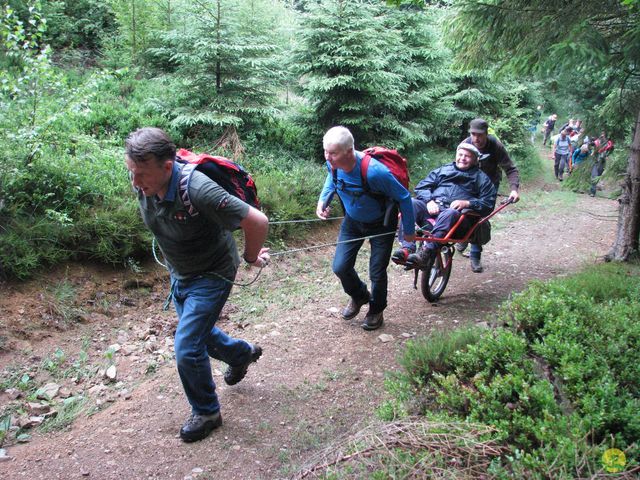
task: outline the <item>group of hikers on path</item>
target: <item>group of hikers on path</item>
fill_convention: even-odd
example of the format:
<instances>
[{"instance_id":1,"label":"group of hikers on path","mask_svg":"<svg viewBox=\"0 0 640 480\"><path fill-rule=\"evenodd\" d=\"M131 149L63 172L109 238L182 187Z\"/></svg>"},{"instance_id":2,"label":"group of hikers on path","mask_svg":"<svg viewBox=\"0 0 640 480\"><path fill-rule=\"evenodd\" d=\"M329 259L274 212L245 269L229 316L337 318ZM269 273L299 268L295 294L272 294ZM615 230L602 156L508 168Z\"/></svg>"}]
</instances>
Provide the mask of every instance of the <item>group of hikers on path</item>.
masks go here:
<instances>
[{"instance_id":1,"label":"group of hikers on path","mask_svg":"<svg viewBox=\"0 0 640 480\"><path fill-rule=\"evenodd\" d=\"M587 134L582 125L582 121L571 119L559 129L559 133L555 136L552 135L558 116L554 113L550 115L543 125L543 147L550 139L552 147L552 156L554 160L554 176L559 181L563 181L564 173L571 174L574 168L584 162L588 158L592 156L590 196L595 196L598 182L604 171L607 157L614 150L614 142L608 138L604 130L597 138Z\"/></svg>"},{"instance_id":2,"label":"group of hikers on path","mask_svg":"<svg viewBox=\"0 0 640 480\"><path fill-rule=\"evenodd\" d=\"M195 169L184 175L185 166L174 143L163 130L146 126L131 133L125 143L125 161L145 225L152 232L165 259L170 274L171 294L178 318L174 346L178 373L192 412L179 431L184 442L201 441L223 424L209 357L228 363L223 381L232 386L244 378L251 364L262 356L262 347L227 335L215 325L229 295L241 260L232 233L241 228L244 239L243 261L252 267L263 268L270 263L269 249L264 247L270 221L261 211L232 194L202 171ZM340 227L332 268L348 298L347 304L339 313L344 320L352 320L366 304L369 309L360 325L365 331L375 330L383 326L388 287L387 271L397 233L400 246L393 254L393 259L414 269L427 265L435 249L434 242L425 242L424 248L416 249L416 226L428 225L433 237L443 234L468 210L484 217L494 209L498 187L504 171L510 186L509 201L519 201L520 174L502 143L489 133L489 124L478 117L469 123L469 135L457 146L454 161L435 169L416 186L414 199L408 189L381 161L354 148L354 138L347 128L339 126L329 129L322 139L328 173L317 203L316 216L325 220L330 217L331 201L336 194L342 203L345 215ZM370 242L369 282L362 281L355 268L356 258L366 238ZM481 260L482 246L479 241L469 245L470 268L475 274L483 271ZM466 219L460 227L462 231L473 226L474 221ZM468 245L456 244L456 248L463 252Z\"/></svg>"}]
</instances>

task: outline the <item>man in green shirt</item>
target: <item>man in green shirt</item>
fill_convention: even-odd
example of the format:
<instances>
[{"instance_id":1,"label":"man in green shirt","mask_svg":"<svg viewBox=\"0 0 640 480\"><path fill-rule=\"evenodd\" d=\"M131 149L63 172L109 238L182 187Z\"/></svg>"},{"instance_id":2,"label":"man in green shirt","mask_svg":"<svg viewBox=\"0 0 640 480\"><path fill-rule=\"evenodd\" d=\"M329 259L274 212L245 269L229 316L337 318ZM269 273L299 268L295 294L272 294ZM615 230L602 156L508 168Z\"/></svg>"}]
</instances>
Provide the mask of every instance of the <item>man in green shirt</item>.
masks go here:
<instances>
[{"instance_id":1,"label":"man in green shirt","mask_svg":"<svg viewBox=\"0 0 640 480\"><path fill-rule=\"evenodd\" d=\"M178 193L181 165L175 161L176 147L166 133L158 128L147 127L133 131L126 140L126 164L130 174L132 185L137 193L143 221L154 235L166 260L171 278L171 292L179 320L174 343L178 372L193 413L180 430L181 439L186 442L201 440L222 424L220 408L212 376L209 356L229 364L224 377L226 383L233 385L243 379L250 364L261 356L262 349L243 340L232 338L215 326L217 320L230 292L240 260L231 231L239 227L244 233L244 260L252 266L262 268L269 262L268 249L263 248L268 229L268 219L264 214L229 193L201 172L194 171L188 185L190 199L198 214L190 216Z\"/></svg>"}]
</instances>

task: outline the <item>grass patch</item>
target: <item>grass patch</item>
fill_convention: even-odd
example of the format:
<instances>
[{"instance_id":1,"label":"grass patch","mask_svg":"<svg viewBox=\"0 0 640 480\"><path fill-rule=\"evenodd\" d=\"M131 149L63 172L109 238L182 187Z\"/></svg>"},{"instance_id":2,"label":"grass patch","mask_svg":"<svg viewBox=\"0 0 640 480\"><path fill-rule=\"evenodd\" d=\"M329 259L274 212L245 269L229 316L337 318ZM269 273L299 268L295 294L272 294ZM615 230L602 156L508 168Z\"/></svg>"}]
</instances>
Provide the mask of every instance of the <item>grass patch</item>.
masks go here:
<instances>
[{"instance_id":1,"label":"grass patch","mask_svg":"<svg viewBox=\"0 0 640 480\"><path fill-rule=\"evenodd\" d=\"M57 415L43 423L39 428L40 432L45 433L62 430L72 424L75 419L83 410L88 401L87 397L81 396L74 396L63 400L58 406L57 411Z\"/></svg>"}]
</instances>

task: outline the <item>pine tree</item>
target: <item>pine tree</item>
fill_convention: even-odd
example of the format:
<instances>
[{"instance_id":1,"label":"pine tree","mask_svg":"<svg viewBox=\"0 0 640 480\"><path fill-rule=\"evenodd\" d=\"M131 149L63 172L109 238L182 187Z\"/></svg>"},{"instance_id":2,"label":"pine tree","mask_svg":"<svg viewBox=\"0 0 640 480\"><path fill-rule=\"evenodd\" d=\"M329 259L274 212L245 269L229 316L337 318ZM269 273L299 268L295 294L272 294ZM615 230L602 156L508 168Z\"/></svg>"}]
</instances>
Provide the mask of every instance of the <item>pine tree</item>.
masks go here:
<instances>
[{"instance_id":1,"label":"pine tree","mask_svg":"<svg viewBox=\"0 0 640 480\"><path fill-rule=\"evenodd\" d=\"M170 59L171 64L165 74L167 96L158 102L158 106L170 117L173 125L191 137L204 137L219 136L229 128L233 130L274 113L272 107L277 90L280 67L277 63L277 54L279 47L274 40L274 6L263 0L203 0L188 16L190 28L173 30L162 35L161 46L150 49L149 53L159 58Z\"/></svg>"},{"instance_id":2,"label":"pine tree","mask_svg":"<svg viewBox=\"0 0 640 480\"><path fill-rule=\"evenodd\" d=\"M455 123L456 110L449 96L453 91L455 86L451 79L450 67L451 63L449 53L440 40L441 33L437 25L441 16L437 10L426 10L412 6L403 6L402 8L389 10L385 17L385 27L400 32L402 45L398 50L391 65L395 72L402 77L406 85L403 102L397 114L399 119L397 128L404 145L408 148L450 137L450 125Z\"/></svg>"},{"instance_id":3,"label":"pine tree","mask_svg":"<svg viewBox=\"0 0 640 480\"><path fill-rule=\"evenodd\" d=\"M333 0L309 7L309 12L304 16L296 59L301 77L302 93L311 105L313 117L310 121L317 137L325 129L338 123L350 127L359 145L382 144L407 150L449 136L449 126L457 114L448 96L454 87L450 80L448 52L438 39L437 13L410 6L397 9L369 2L349 2Z\"/></svg>"},{"instance_id":4,"label":"pine tree","mask_svg":"<svg viewBox=\"0 0 640 480\"><path fill-rule=\"evenodd\" d=\"M369 2L341 0L332 0L308 6L309 10L304 16L295 59L301 79L302 94L309 102L314 116L310 121L314 136L320 137L327 128L340 124L350 128L357 142L361 145L376 143L392 144L398 142L396 131L398 105L402 105L405 100L406 84L400 75L393 69L394 54L402 43L398 33L385 29L380 15L380 7Z\"/></svg>"}]
</instances>

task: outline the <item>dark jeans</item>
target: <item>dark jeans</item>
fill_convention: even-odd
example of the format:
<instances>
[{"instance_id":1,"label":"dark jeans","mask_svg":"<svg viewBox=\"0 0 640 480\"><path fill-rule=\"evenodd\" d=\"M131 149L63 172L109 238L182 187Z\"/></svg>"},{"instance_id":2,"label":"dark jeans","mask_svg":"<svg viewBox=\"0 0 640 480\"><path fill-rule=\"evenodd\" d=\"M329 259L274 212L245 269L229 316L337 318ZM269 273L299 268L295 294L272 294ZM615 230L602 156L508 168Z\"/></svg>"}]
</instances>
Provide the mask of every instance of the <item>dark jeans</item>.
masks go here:
<instances>
[{"instance_id":1,"label":"dark jeans","mask_svg":"<svg viewBox=\"0 0 640 480\"><path fill-rule=\"evenodd\" d=\"M550 137L552 132L552 130L546 129L544 130L543 145L543 146L546 145L546 144Z\"/></svg>"},{"instance_id":2,"label":"dark jeans","mask_svg":"<svg viewBox=\"0 0 640 480\"><path fill-rule=\"evenodd\" d=\"M359 277L355 269L357 255L364 242L363 237L382 234L387 234L370 239L371 253L369 264L369 275L371 283L371 296L369 304L369 313L380 313L387 307L387 270L394 241L394 236L397 226L397 215L392 215L390 224L385 227L382 222L373 224L359 222L347 216L343 220L338 238L338 242L344 242L349 240L358 239L358 240L337 244L333 265L333 270L340 280L344 291L350 296L358 300L365 299L367 292L367 286Z\"/></svg>"},{"instance_id":3,"label":"dark jeans","mask_svg":"<svg viewBox=\"0 0 640 480\"><path fill-rule=\"evenodd\" d=\"M213 414L220 409L211 370L209 356L233 366L240 366L249 360L251 353L251 345L244 340L232 338L218 328L215 324L232 288L231 284L220 279L202 276L186 280L172 280L173 288L173 300L179 320L175 336L175 352L178 371L185 392L194 414L203 415Z\"/></svg>"},{"instance_id":4,"label":"dark jeans","mask_svg":"<svg viewBox=\"0 0 640 480\"><path fill-rule=\"evenodd\" d=\"M599 156L592 168L591 175L591 181L590 194L595 196L596 191L596 187L600 177L603 173L605 166L606 157Z\"/></svg>"},{"instance_id":5,"label":"dark jeans","mask_svg":"<svg viewBox=\"0 0 640 480\"><path fill-rule=\"evenodd\" d=\"M420 227L427 223L429 218L435 218L435 223L431 229L431 235L438 238L444 237L450 229L451 229L461 216L461 212L455 209L447 208L443 210L435 217L429 214L427 208L427 203L419 199L412 198L412 203L416 222ZM478 218L467 216L464 221L455 232L454 237L459 238L463 236ZM411 251L415 251L415 242L405 242L401 224L398 233L401 245ZM426 248L435 249L438 245L434 242L426 242Z\"/></svg>"},{"instance_id":6,"label":"dark jeans","mask_svg":"<svg viewBox=\"0 0 640 480\"><path fill-rule=\"evenodd\" d=\"M563 173L566 165L567 171L569 171L569 163L568 165L569 154L563 154L555 153L554 171L556 178L562 178Z\"/></svg>"}]
</instances>

